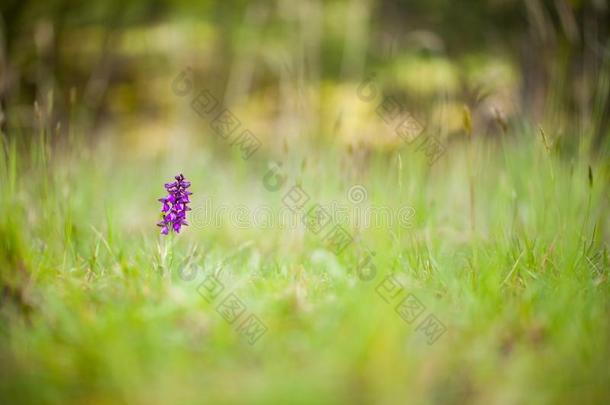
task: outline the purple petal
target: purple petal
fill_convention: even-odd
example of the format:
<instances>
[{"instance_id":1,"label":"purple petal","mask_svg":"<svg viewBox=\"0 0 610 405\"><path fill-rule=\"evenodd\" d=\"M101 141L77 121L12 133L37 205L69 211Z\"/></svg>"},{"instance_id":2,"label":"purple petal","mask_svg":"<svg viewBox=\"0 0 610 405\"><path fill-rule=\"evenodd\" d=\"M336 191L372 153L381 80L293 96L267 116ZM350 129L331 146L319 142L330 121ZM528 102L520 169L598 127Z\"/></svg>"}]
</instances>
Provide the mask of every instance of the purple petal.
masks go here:
<instances>
[{"instance_id":1,"label":"purple petal","mask_svg":"<svg viewBox=\"0 0 610 405\"><path fill-rule=\"evenodd\" d=\"M161 233L166 235L171 231L180 232L182 225L187 226L186 217L186 212L193 210L186 204L190 203L189 195L194 194L186 190L191 186L191 182L186 180L183 173L174 176L175 181L169 183L165 183L164 186L167 191L168 195L157 200L163 204L161 212L163 219L156 225L162 228Z\"/></svg>"}]
</instances>

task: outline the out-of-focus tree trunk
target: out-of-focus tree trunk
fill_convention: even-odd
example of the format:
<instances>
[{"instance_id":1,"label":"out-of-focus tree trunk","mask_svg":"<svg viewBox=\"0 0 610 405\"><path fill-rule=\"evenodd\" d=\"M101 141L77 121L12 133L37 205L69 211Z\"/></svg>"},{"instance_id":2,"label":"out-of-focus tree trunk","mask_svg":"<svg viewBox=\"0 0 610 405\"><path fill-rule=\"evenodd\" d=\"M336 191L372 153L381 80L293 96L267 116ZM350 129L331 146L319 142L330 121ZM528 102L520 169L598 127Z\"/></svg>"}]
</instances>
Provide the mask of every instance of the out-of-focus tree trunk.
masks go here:
<instances>
[{"instance_id":1,"label":"out-of-focus tree trunk","mask_svg":"<svg viewBox=\"0 0 610 405\"><path fill-rule=\"evenodd\" d=\"M542 118L547 100L550 77L550 61L554 59L555 35L548 14L540 0L524 0L528 25L528 29L523 39L521 54L522 89L522 108L524 113L535 122L539 122Z\"/></svg>"},{"instance_id":2,"label":"out-of-focus tree trunk","mask_svg":"<svg viewBox=\"0 0 610 405\"><path fill-rule=\"evenodd\" d=\"M576 5L566 0L543 1L539 0L524 0L524 4L529 28L522 45L523 49L521 60L523 85L522 90L523 111L535 122L540 122L544 114L550 112L563 113L555 115L566 119L574 133L585 134L594 134L595 146L601 145L607 136L610 125L610 96L608 88L600 85L604 69L608 68L608 39L610 23L609 14L610 4L605 0L587 0Z\"/></svg>"}]
</instances>

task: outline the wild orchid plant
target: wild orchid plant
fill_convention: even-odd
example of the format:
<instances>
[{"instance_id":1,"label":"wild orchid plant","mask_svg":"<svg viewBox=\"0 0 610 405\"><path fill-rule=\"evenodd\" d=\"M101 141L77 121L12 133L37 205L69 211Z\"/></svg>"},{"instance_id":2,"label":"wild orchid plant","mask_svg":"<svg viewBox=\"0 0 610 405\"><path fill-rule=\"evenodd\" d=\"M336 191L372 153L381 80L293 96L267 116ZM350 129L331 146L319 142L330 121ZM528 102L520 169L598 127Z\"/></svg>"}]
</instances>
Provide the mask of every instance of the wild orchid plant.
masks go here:
<instances>
[{"instance_id":1,"label":"wild orchid plant","mask_svg":"<svg viewBox=\"0 0 610 405\"><path fill-rule=\"evenodd\" d=\"M174 177L176 181L164 185L168 193L168 196L158 199L163 205L161 212L162 220L156 225L162 228L161 233L166 236L170 231L179 233L183 225L188 226L186 219L186 212L192 210L188 205L190 202L189 196L193 194L188 189L191 185L190 181L186 181L183 175L180 174Z\"/></svg>"}]
</instances>

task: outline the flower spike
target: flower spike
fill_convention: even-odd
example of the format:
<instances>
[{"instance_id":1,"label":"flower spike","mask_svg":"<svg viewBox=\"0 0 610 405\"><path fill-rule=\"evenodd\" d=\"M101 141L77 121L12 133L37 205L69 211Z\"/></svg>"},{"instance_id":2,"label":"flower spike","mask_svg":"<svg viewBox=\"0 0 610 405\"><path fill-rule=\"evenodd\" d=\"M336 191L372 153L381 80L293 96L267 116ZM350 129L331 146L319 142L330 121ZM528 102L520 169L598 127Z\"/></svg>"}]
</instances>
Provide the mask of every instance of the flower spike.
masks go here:
<instances>
[{"instance_id":1,"label":"flower spike","mask_svg":"<svg viewBox=\"0 0 610 405\"><path fill-rule=\"evenodd\" d=\"M161 229L162 235L167 235L171 231L179 233L183 225L188 226L186 219L186 212L192 209L186 204L190 203L189 195L193 194L186 189L191 186L191 182L185 180L184 175L180 174L173 177L176 181L169 183L165 183L164 186L169 195L157 200L163 204L161 211L162 221L157 224Z\"/></svg>"}]
</instances>

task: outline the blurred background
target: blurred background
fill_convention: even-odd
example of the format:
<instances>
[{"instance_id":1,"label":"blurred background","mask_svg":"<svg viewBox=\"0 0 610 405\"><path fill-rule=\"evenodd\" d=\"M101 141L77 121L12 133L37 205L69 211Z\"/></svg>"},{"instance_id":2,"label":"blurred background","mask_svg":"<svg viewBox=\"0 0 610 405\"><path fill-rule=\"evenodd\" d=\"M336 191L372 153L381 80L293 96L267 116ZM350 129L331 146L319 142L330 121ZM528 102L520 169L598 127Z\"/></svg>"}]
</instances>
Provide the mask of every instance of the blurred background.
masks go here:
<instances>
[{"instance_id":1,"label":"blurred background","mask_svg":"<svg viewBox=\"0 0 610 405\"><path fill-rule=\"evenodd\" d=\"M0 126L11 137L27 137L33 127L43 125L57 142L75 135L88 141L111 140L132 156L154 157L186 142L227 154L225 144L211 133L207 124L171 88L172 80L187 68L192 73L194 89L208 89L261 140L264 153L273 154L286 147L339 145L364 158L373 151L389 152L403 145L393 130L374 114L379 101L363 102L358 89L371 77L380 95L391 96L449 148L463 137L463 107L471 111L474 134L498 139L516 126L540 127L557 139L556 147L569 154L584 137L593 153L601 149L608 132L610 115L609 87L609 48L610 6L607 0L495 0L458 2L449 0L379 1L205 1L167 0L145 1L2 0L0 7Z\"/></svg>"},{"instance_id":2,"label":"blurred background","mask_svg":"<svg viewBox=\"0 0 610 405\"><path fill-rule=\"evenodd\" d=\"M0 0L0 403L408 403L442 404L609 403L610 359L610 141L610 0L292 0L247 1L169 0ZM307 209L316 203L349 208L350 214L378 207L394 215L404 213L405 223L382 221L376 227L338 218L355 242L342 252L331 249L322 235L307 230L299 210L295 227L234 225L206 215L208 207L227 207L239 220L246 209L283 212L286 193L297 183L311 196ZM200 284L212 273L268 326L268 332L252 346L218 310L217 303L201 297ZM192 183L191 224L178 235L162 236L158 227L164 183L180 172ZM404 321L396 306L410 293L432 314L447 328L436 344L427 343L419 321ZM389 274L404 286L394 303L379 294L379 287ZM239 127L229 138L214 120L225 107ZM268 172L281 165L287 179L281 190L264 183ZM234 138L247 128L257 150L250 155ZM357 274L369 258L374 280Z\"/></svg>"}]
</instances>

